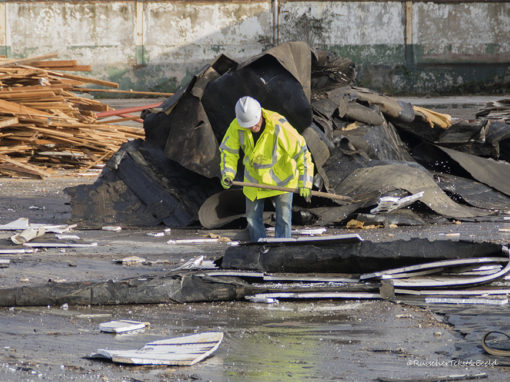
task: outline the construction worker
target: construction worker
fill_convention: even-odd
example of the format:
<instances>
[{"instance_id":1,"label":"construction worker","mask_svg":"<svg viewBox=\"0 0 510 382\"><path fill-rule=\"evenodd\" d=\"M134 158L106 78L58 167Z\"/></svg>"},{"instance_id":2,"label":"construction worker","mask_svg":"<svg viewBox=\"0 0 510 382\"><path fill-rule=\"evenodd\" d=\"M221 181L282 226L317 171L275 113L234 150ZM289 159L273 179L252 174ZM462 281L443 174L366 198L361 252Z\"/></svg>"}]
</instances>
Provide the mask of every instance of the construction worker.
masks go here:
<instances>
[{"instance_id":1,"label":"construction worker","mask_svg":"<svg viewBox=\"0 0 510 382\"><path fill-rule=\"evenodd\" d=\"M221 184L225 189L229 189L237 172L237 165L241 149L244 154L244 182L293 188L299 188L300 196L310 200L313 177L313 164L305 140L282 115L262 108L258 101L246 95L238 100L235 107L236 118L232 121L220 145L221 163ZM246 216L251 240L256 242L260 238L266 237L263 219L264 203L266 198L271 198L276 210L275 238L291 238L292 209L293 193L245 186L242 191L246 197Z\"/></svg>"}]
</instances>

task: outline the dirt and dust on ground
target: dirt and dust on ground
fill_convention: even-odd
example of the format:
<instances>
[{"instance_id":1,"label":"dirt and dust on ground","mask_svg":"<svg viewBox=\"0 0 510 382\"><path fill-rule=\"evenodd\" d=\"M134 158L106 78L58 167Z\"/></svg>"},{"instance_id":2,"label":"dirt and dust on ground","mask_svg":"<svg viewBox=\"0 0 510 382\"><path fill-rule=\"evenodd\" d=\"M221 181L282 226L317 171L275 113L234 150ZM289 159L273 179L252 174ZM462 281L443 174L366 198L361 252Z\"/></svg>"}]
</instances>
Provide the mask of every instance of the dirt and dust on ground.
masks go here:
<instances>
[{"instance_id":1,"label":"dirt and dust on ground","mask_svg":"<svg viewBox=\"0 0 510 382\"><path fill-rule=\"evenodd\" d=\"M480 377L492 381L509 379L505 358L492 358L481 349L480 338L490 329L510 330L505 307L483 307L475 309L460 307L417 306L377 300L316 300L312 301L281 301L277 304L260 304L241 301L206 303L140 305L12 307L0 308L0 381L175 381L179 380L230 381L297 381L440 380L438 376ZM227 243L200 245L168 245L168 239L207 237L211 232L199 228L173 229L162 238L147 234L162 231L164 227L118 231L78 229L73 230L84 242L98 244L94 247L41 249L34 253L0 256L10 260L10 267L0 269L0 287L39 285L52 281L115 280L146 275L163 274L197 256L214 259L224 253ZM0 178L0 225L24 216L34 223L65 224L70 217L69 199L63 191L65 187L94 182L95 177L63 176L44 180ZM206 331L222 331L226 335L215 355L191 367L138 366L120 365L86 358L98 349L138 349L150 341ZM479 236L506 245L505 235L493 235L501 223L474 224L435 226L417 230L364 230L363 235L380 240L397 235L410 238L454 231L466 236ZM99 323L116 319L128 319L151 323L150 327L134 334L116 335L99 332ZM125 267L112 261L132 255L143 257L151 262ZM236 240L246 233L238 230L214 230L216 234ZM9 238L13 232L0 231L1 248L13 247ZM451 104L449 110L462 110L464 118L474 109ZM477 107L486 100L470 99L469 103ZM154 102L132 101L142 105Z\"/></svg>"}]
</instances>

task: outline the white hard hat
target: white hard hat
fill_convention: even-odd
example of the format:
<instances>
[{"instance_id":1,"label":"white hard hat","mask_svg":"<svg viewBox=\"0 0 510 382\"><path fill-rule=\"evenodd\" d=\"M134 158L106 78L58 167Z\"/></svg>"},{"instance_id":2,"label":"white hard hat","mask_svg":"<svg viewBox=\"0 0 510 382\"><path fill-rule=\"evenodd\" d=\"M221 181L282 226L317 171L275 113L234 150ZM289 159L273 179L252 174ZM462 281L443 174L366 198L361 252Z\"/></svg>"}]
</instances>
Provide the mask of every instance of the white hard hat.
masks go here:
<instances>
[{"instance_id":1,"label":"white hard hat","mask_svg":"<svg viewBox=\"0 0 510 382\"><path fill-rule=\"evenodd\" d=\"M261 107L259 102L253 98L248 96L244 96L237 101L235 108L236 117L239 125L244 128L250 128L255 125L260 121L261 115Z\"/></svg>"}]
</instances>

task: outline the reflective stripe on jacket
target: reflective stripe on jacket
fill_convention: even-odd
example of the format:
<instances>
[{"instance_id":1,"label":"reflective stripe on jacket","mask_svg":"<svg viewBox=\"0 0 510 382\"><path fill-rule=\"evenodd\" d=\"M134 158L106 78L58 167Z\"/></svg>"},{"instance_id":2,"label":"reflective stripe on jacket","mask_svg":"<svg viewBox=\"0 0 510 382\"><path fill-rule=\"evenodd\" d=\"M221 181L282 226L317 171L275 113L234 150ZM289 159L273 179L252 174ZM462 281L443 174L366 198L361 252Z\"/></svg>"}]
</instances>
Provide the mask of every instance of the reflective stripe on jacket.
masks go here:
<instances>
[{"instance_id":1,"label":"reflective stripe on jacket","mask_svg":"<svg viewBox=\"0 0 510 382\"><path fill-rule=\"evenodd\" d=\"M232 121L224 137L220 146L221 161L220 166L222 177L227 176L233 179L237 172L237 165L241 149L244 153L244 181L254 183L294 188L312 188L313 176L313 164L305 140L290 124L285 118L278 113L262 109L262 114L265 121L265 127L255 146L251 130L239 126L236 119ZM243 193L251 200L259 199L279 195L285 192L251 187L243 187Z\"/></svg>"}]
</instances>

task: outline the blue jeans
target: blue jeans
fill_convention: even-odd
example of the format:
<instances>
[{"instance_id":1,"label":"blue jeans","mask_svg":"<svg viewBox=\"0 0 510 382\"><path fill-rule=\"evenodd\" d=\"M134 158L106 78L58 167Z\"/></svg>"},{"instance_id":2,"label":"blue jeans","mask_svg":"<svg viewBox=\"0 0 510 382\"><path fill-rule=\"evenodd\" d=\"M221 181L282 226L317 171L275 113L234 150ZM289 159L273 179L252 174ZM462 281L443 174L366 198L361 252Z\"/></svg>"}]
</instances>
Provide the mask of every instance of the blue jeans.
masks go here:
<instances>
[{"instance_id":1,"label":"blue jeans","mask_svg":"<svg viewBox=\"0 0 510 382\"><path fill-rule=\"evenodd\" d=\"M291 238L292 214L292 209L293 193L285 193L269 198L271 199L276 211L276 215L275 238ZM246 217L251 241L257 242L259 238L265 238L266 234L263 219L264 205L265 199L257 199L253 201L246 198Z\"/></svg>"}]
</instances>

